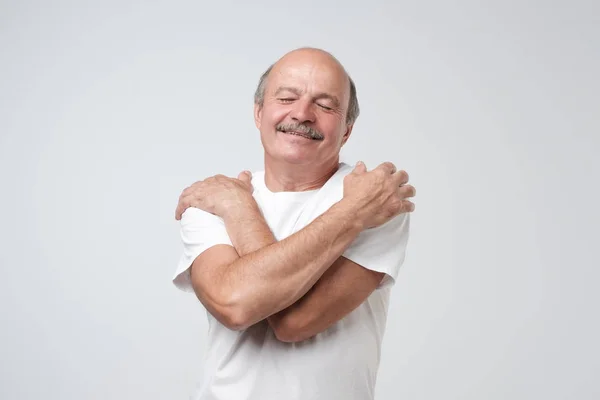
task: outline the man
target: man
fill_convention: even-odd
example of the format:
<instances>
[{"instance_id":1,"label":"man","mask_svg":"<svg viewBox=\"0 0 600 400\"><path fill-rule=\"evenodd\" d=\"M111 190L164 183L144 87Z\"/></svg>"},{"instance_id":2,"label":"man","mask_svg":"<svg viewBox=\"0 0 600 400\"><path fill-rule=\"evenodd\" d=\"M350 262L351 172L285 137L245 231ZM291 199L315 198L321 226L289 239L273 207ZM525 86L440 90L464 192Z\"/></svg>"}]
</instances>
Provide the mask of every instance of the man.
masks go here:
<instances>
[{"instance_id":1,"label":"man","mask_svg":"<svg viewBox=\"0 0 600 400\"><path fill-rule=\"evenodd\" d=\"M363 162L351 167L339 161L339 151L349 138L359 111L354 84L340 63L330 54L319 49L301 48L286 54L262 75L255 96L254 116L264 149L264 170L253 174L245 170L236 179L219 175L196 183L182 192L175 217L180 220L184 252L173 281L182 290L193 291L207 311L209 324L206 372L197 399L307 400L312 399L336 400L373 399L390 291L404 258L408 238L409 216L415 206L409 199L415 195L415 188L407 184L408 175L386 162L369 172Z\"/></svg>"}]
</instances>

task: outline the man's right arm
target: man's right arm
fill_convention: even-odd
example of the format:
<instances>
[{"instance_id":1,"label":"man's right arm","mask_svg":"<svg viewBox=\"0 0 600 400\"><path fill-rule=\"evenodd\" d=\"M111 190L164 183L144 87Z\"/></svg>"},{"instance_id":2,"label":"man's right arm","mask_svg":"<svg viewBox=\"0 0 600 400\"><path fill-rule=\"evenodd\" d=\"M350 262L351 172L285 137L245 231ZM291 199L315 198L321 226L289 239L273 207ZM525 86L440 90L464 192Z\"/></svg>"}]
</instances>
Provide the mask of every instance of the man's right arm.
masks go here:
<instances>
[{"instance_id":1,"label":"man's right arm","mask_svg":"<svg viewBox=\"0 0 600 400\"><path fill-rule=\"evenodd\" d=\"M194 260L191 269L191 282L197 296L211 314L223 324L231 329L239 330L244 329L288 307L302 297L343 253L364 228L360 221L347 216L356 214L356 205L342 199L304 228L289 237L256 250L240 257L234 247L227 245L214 246L203 252ZM250 215L258 210L252 210L244 215Z\"/></svg>"}]
</instances>

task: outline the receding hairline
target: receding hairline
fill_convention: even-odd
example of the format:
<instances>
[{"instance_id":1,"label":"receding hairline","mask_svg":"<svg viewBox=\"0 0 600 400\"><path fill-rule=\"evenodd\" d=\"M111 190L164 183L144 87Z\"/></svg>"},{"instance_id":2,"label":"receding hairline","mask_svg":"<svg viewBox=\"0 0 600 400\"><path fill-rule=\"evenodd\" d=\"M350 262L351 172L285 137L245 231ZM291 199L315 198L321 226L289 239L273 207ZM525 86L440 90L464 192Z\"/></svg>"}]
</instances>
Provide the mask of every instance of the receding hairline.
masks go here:
<instances>
[{"instance_id":1,"label":"receding hairline","mask_svg":"<svg viewBox=\"0 0 600 400\"><path fill-rule=\"evenodd\" d=\"M347 71L341 62L331 53L325 50L319 48L309 47L301 47L288 52L281 57L268 68L267 78L270 72L288 59L298 53L318 53L324 56L334 63L348 80L350 81L350 77Z\"/></svg>"},{"instance_id":2,"label":"receding hairline","mask_svg":"<svg viewBox=\"0 0 600 400\"><path fill-rule=\"evenodd\" d=\"M356 86L352 78L343 65L334 55L327 51L322 49L311 47L301 47L288 52L281 57L267 68L260 77L259 84L256 89L254 97L254 101L260 108L264 103L264 98L269 75L281 62L295 53L302 52L317 52L328 57L338 66L345 76L349 85L349 96L347 114L347 123L353 123L358 118L360 111L357 97Z\"/></svg>"}]
</instances>

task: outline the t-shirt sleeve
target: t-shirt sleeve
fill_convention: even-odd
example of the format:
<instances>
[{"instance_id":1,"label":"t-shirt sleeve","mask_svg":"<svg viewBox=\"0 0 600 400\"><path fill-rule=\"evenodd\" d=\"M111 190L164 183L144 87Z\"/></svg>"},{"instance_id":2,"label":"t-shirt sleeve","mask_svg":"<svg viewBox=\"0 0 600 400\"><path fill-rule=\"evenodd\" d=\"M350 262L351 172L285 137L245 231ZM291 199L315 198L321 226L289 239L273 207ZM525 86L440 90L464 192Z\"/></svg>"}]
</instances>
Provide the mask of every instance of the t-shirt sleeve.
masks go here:
<instances>
[{"instance_id":1,"label":"t-shirt sleeve","mask_svg":"<svg viewBox=\"0 0 600 400\"><path fill-rule=\"evenodd\" d=\"M342 255L354 262L368 269L386 274L381 283L379 289L392 286L396 281L400 268L404 262L409 235L410 217L410 213L403 213L394 218L381 226L363 231Z\"/></svg>"},{"instance_id":2,"label":"t-shirt sleeve","mask_svg":"<svg viewBox=\"0 0 600 400\"><path fill-rule=\"evenodd\" d=\"M221 218L197 208L188 208L183 214L180 223L181 227L180 232L183 245L183 251L180 258L174 275L172 279L175 286L182 291L193 292L190 276L190 268L196 257L209 248L219 244L225 244L232 245L231 241L227 233L224 222Z\"/></svg>"}]
</instances>

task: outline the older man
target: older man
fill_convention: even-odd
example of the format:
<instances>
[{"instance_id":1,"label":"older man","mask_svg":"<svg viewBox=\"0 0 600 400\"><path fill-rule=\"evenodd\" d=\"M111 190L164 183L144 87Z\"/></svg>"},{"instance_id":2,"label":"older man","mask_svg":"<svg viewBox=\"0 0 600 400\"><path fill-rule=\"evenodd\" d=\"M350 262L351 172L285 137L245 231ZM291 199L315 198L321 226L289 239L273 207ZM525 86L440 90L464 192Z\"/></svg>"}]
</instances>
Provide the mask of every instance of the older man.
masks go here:
<instances>
[{"instance_id":1,"label":"older man","mask_svg":"<svg viewBox=\"0 0 600 400\"><path fill-rule=\"evenodd\" d=\"M204 378L196 398L204 400L214 399L299 400L317 399L332 400L373 399L390 292L404 258L408 238L409 216L415 206L409 199L416 193L404 171L397 171L393 163L384 163L369 172L362 162L352 166L339 162L339 151L349 138L359 110L354 84L340 63L324 50L301 48L286 54L262 75L255 96L254 116L264 149L264 170L251 174L247 170L235 178L216 176L196 183L182 192L176 213L181 225L184 252L174 277L177 287L194 293L206 309L209 323L208 348Z\"/></svg>"}]
</instances>

